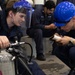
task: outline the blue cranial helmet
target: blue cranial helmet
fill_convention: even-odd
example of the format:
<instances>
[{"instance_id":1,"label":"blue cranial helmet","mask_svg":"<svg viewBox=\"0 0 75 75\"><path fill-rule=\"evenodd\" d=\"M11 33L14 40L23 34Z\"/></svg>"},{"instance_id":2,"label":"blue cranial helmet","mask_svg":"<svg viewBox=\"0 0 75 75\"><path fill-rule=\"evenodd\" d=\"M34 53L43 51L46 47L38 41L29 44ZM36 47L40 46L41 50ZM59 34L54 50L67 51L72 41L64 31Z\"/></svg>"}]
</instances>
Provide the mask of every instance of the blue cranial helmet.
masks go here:
<instances>
[{"instance_id":1,"label":"blue cranial helmet","mask_svg":"<svg viewBox=\"0 0 75 75\"><path fill-rule=\"evenodd\" d=\"M27 9L31 9L32 7L30 3L26 1L22 0L24 1L19 1L14 3L13 8L16 8L21 7L19 8L23 7Z\"/></svg>"},{"instance_id":2,"label":"blue cranial helmet","mask_svg":"<svg viewBox=\"0 0 75 75\"><path fill-rule=\"evenodd\" d=\"M56 20L55 25L58 26L64 26L66 22L67 24L68 20L69 22L70 20L74 15L75 17L75 7L73 3L66 1L59 3L56 7L54 12L54 16Z\"/></svg>"}]
</instances>

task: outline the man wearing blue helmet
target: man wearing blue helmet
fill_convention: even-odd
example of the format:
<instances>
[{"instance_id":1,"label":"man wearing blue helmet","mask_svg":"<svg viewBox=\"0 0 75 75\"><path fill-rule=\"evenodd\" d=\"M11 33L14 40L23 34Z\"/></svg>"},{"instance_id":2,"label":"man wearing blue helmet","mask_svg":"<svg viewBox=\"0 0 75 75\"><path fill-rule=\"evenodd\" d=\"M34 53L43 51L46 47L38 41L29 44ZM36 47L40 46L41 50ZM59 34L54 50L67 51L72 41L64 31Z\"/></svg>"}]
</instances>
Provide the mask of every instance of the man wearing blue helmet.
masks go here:
<instances>
[{"instance_id":1,"label":"man wearing blue helmet","mask_svg":"<svg viewBox=\"0 0 75 75\"><path fill-rule=\"evenodd\" d=\"M1 37L0 44L0 48L4 48L3 49L8 47L10 45L10 41L12 43L16 41L16 40L19 41L20 41L21 37L23 36L21 28L22 23L25 21L26 14L26 10L30 8L28 5L28 3L24 1L16 1L18 2L13 1L9 1L6 6L7 7L3 9L0 14L0 39ZM25 74L27 75L28 74L24 71L26 71L24 67L23 69L23 64L20 64L18 65L17 66L19 75L20 74L22 73L22 75L26 75ZM22 52L21 50L22 54L23 55L25 56L24 51ZM17 62L17 64L19 63L21 62L18 62L18 59ZM15 54L13 52L10 53Z\"/></svg>"},{"instance_id":2,"label":"man wearing blue helmet","mask_svg":"<svg viewBox=\"0 0 75 75\"><path fill-rule=\"evenodd\" d=\"M10 44L10 43L7 37L2 35L1 37L0 35L0 41L1 39L0 44L0 48L5 48L9 46ZM1 16L3 16L1 13L3 13L3 11L1 11L5 9L5 5L8 4L6 3L10 1L6 0L8 1L4 0L0 0L0 7L1 5L0 12L0 21L1 21ZM13 2L16 2L18 0L13 0ZM0 28L2 28L1 26ZM0 22L0 23L1 23L1 22Z\"/></svg>"},{"instance_id":3,"label":"man wearing blue helmet","mask_svg":"<svg viewBox=\"0 0 75 75\"><path fill-rule=\"evenodd\" d=\"M57 5L54 12L54 16L56 20L54 24L59 28L60 28L60 31L59 32L63 31L62 32L62 33L56 35L60 36L60 39L55 39L53 50L53 54L55 54L57 56L70 67L72 68L75 67L74 64L75 66L75 7L73 3L66 1L64 2L62 2ZM75 75L75 71L74 74L71 75ZM71 64L72 61L72 66Z\"/></svg>"},{"instance_id":4,"label":"man wearing blue helmet","mask_svg":"<svg viewBox=\"0 0 75 75\"><path fill-rule=\"evenodd\" d=\"M0 35L5 35L0 37L1 38L0 47L1 48L7 48L5 47L9 46L10 42L9 44L9 40L11 42L15 42L15 38L17 35L17 40L20 41L20 38L23 36L22 31L20 26L25 20L26 15L26 11L30 9L31 7L31 5L26 1L19 1L15 0L11 0L6 3L6 7L0 12Z\"/></svg>"},{"instance_id":5,"label":"man wearing blue helmet","mask_svg":"<svg viewBox=\"0 0 75 75\"><path fill-rule=\"evenodd\" d=\"M4 35L8 37L7 38L10 40L8 41L15 42L15 39L16 35L19 41L22 35L22 32L20 27L21 23L25 21L26 12L25 3L24 2L20 2L19 0L19 2L15 2L15 4L13 5L14 2L12 1L13 2L10 1L6 6L5 11L4 9L0 15L0 35Z\"/></svg>"},{"instance_id":6,"label":"man wearing blue helmet","mask_svg":"<svg viewBox=\"0 0 75 75\"><path fill-rule=\"evenodd\" d=\"M12 43L16 41L16 40L19 41L20 41L21 37L23 36L21 28L22 23L25 21L26 13L27 11L31 9L31 5L26 1L16 1L16 2L12 0L13 1L9 0L11 1L8 1L7 5L6 3L6 8L2 10L2 11L0 15L0 39L1 37L0 44L0 48L6 48L10 45L10 41ZM27 67L26 65L27 59L25 51L21 50L23 49L18 50L19 48L19 46L16 46L17 51L16 53L15 49L11 52L10 52L13 56L15 53L16 58L17 56L21 57L26 58L21 61L22 60L18 60L19 58L16 59L17 61L17 64L15 65L16 75L32 75L31 71L30 70L28 66L27 68L28 64L27 63ZM34 67L30 67L34 69L35 64L33 62L32 66ZM24 63L25 61L25 65ZM20 55L17 55L18 54ZM37 69L37 66L36 67Z\"/></svg>"}]
</instances>

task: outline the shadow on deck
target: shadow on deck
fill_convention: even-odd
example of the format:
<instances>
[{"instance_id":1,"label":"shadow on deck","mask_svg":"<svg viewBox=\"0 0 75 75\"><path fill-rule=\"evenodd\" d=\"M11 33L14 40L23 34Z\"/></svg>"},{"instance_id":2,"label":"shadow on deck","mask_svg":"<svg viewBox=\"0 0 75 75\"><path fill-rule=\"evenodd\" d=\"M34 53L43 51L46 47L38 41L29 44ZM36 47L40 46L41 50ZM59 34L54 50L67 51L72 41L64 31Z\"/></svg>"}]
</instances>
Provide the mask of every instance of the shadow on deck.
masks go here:
<instances>
[{"instance_id":1,"label":"shadow on deck","mask_svg":"<svg viewBox=\"0 0 75 75\"><path fill-rule=\"evenodd\" d=\"M71 69L60 60L60 59L53 55L48 55L47 53L46 57L46 61L43 61L35 60L40 67L44 72L46 75L68 75L70 70Z\"/></svg>"}]
</instances>

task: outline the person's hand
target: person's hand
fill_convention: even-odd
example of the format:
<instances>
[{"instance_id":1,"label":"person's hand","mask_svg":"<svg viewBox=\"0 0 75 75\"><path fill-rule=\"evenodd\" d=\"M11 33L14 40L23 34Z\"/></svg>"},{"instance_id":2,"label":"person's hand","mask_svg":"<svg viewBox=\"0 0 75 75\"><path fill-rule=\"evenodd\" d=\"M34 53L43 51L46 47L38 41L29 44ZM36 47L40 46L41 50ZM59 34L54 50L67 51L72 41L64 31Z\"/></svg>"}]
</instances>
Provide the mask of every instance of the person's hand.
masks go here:
<instances>
[{"instance_id":1,"label":"person's hand","mask_svg":"<svg viewBox=\"0 0 75 75\"><path fill-rule=\"evenodd\" d=\"M56 29L57 28L53 23L49 25L47 25L46 24L45 29Z\"/></svg>"},{"instance_id":2,"label":"person's hand","mask_svg":"<svg viewBox=\"0 0 75 75\"><path fill-rule=\"evenodd\" d=\"M0 47L1 49L6 48L10 45L10 43L7 37L5 36L0 36Z\"/></svg>"},{"instance_id":3,"label":"person's hand","mask_svg":"<svg viewBox=\"0 0 75 75\"><path fill-rule=\"evenodd\" d=\"M62 36L60 35L57 33L56 33L53 35Z\"/></svg>"},{"instance_id":4,"label":"person's hand","mask_svg":"<svg viewBox=\"0 0 75 75\"><path fill-rule=\"evenodd\" d=\"M49 27L49 29L56 29L57 28L54 24L50 24Z\"/></svg>"},{"instance_id":5,"label":"person's hand","mask_svg":"<svg viewBox=\"0 0 75 75\"><path fill-rule=\"evenodd\" d=\"M56 41L62 45L67 45L69 42L71 38L72 37L66 36L62 37L60 37L62 38Z\"/></svg>"}]
</instances>

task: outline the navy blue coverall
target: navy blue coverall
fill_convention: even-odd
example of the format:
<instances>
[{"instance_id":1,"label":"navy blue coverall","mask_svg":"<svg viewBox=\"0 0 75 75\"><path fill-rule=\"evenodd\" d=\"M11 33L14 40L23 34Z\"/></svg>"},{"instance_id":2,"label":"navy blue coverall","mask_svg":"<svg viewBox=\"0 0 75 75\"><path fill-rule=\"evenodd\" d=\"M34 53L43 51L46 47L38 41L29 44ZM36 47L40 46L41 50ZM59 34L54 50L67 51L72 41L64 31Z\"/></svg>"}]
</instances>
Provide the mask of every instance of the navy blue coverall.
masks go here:
<instances>
[{"instance_id":1,"label":"navy blue coverall","mask_svg":"<svg viewBox=\"0 0 75 75\"><path fill-rule=\"evenodd\" d=\"M43 37L49 37L53 35L56 31L56 29L50 30L51 29L47 29L43 28L46 26L44 25L48 25L54 22L54 19L52 14L48 15L45 15L45 14L42 9L41 11L35 10L32 15L31 23L31 27L27 29L27 34L34 39L34 40L36 44L36 52L38 57L40 54L43 54Z\"/></svg>"},{"instance_id":2,"label":"navy blue coverall","mask_svg":"<svg viewBox=\"0 0 75 75\"><path fill-rule=\"evenodd\" d=\"M5 11L0 11L0 35L3 36L1 35L7 36L10 42L15 42L16 39L17 39L19 42L22 36L23 36L22 32L21 27L18 27L14 25L10 30L9 28L6 21ZM16 37L17 37L18 38L16 38Z\"/></svg>"},{"instance_id":3,"label":"navy blue coverall","mask_svg":"<svg viewBox=\"0 0 75 75\"><path fill-rule=\"evenodd\" d=\"M60 59L67 65L72 68L73 67L75 67L75 44L74 46L71 42L67 45L63 46L55 42L53 44L53 49L52 54L56 55L59 59ZM60 31L64 33L59 33L64 36L64 35L69 36L75 38L75 30L72 30L68 32Z\"/></svg>"},{"instance_id":4,"label":"navy blue coverall","mask_svg":"<svg viewBox=\"0 0 75 75\"><path fill-rule=\"evenodd\" d=\"M0 14L0 35L3 36L1 35L7 36L10 42L13 43L15 42L15 40L21 41L20 40L23 35L22 32L21 27L14 26L10 29L9 29L7 24L5 15L5 11L1 11ZM37 64L38 63L33 62L33 64L32 65L28 65L28 66L32 72L33 74L34 75L45 75L43 71L41 70ZM31 75L29 73L22 63L18 60L17 59L17 64L18 70L21 75ZM25 51L21 50L24 51L20 53L24 55L22 56L26 56L25 53L26 55ZM26 63L27 61L24 62ZM26 59L26 57L24 58ZM3 13L2 14L2 12L3 12Z\"/></svg>"}]
</instances>

